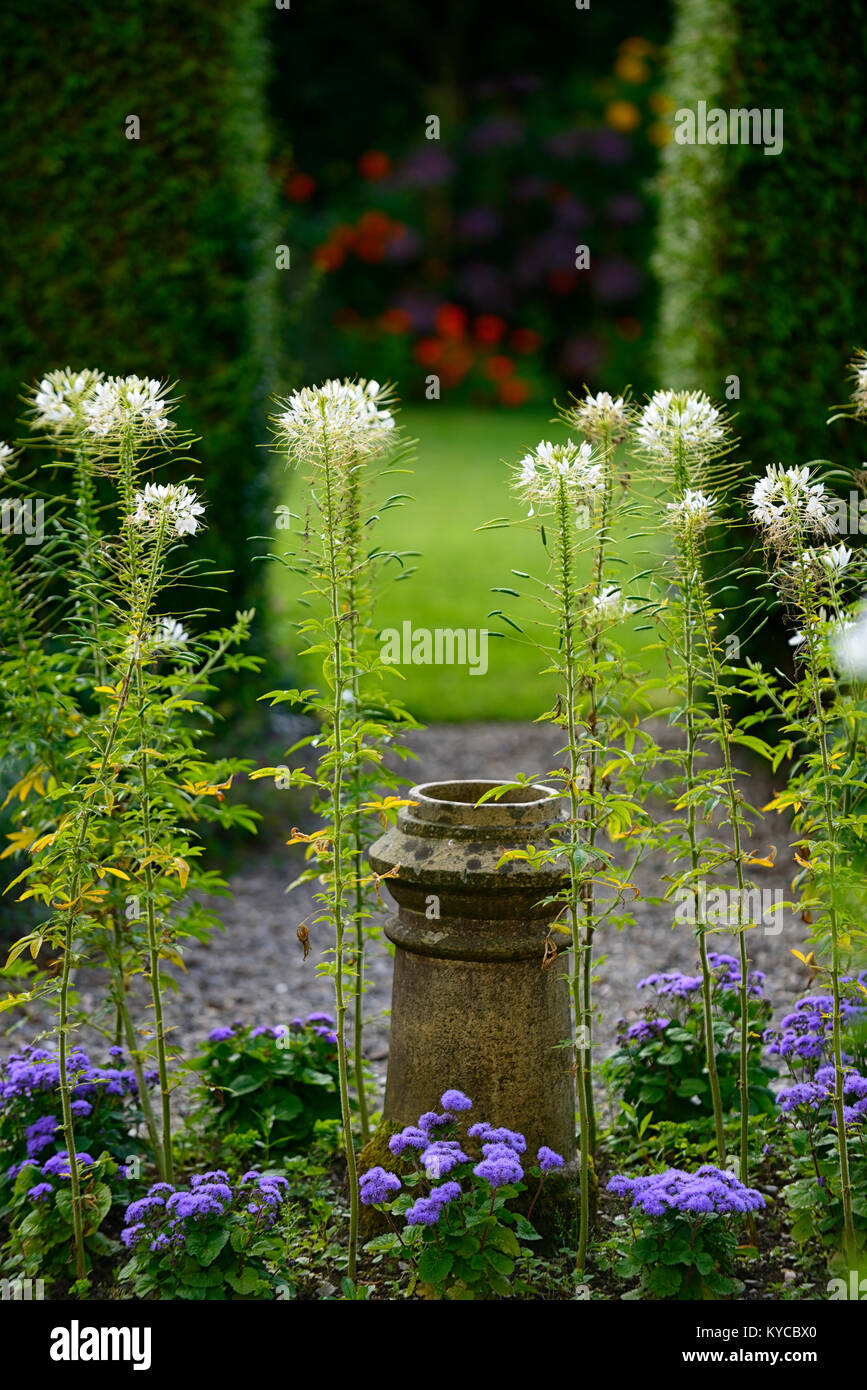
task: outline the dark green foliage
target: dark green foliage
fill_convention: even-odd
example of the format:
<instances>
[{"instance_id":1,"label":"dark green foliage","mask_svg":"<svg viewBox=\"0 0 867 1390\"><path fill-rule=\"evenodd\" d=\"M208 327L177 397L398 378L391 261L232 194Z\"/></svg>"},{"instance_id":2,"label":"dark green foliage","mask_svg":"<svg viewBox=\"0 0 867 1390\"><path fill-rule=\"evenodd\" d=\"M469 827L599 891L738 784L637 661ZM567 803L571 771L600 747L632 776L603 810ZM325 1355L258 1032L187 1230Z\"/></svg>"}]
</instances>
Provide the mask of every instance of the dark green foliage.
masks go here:
<instances>
[{"instance_id":1,"label":"dark green foliage","mask_svg":"<svg viewBox=\"0 0 867 1390\"><path fill-rule=\"evenodd\" d=\"M236 1027L230 1038L206 1041L195 1064L208 1088L203 1113L208 1129L222 1134L252 1131L262 1135L268 1153L284 1155L301 1152L309 1148L317 1121L336 1119L341 1115L337 1087L337 1058L333 1036L327 1028L318 1033L312 1024L285 1029L277 1038L270 1027L253 1038L249 1026Z\"/></svg>"},{"instance_id":2,"label":"dark green foliage","mask_svg":"<svg viewBox=\"0 0 867 1390\"><path fill-rule=\"evenodd\" d=\"M783 109L784 146L779 156L765 155L760 145L668 145L662 158L660 238L656 264L662 287L659 376L665 386L702 388L723 398L727 376L740 377L740 401L732 400L745 459L752 459L756 472L779 460L789 465L829 456L842 459L857 445L848 422L825 429L828 407L847 398L846 365L865 335L863 307L867 290L867 187L863 177L867 108L864 74L867 51L867 8L858 0L832 0L818 8L804 0L767 0L759 6L747 0L678 0L667 91L674 111L705 101L711 107Z\"/></svg>"},{"instance_id":3,"label":"dark green foliage","mask_svg":"<svg viewBox=\"0 0 867 1390\"><path fill-rule=\"evenodd\" d=\"M259 446L265 439L265 401L278 376L278 294L286 294L275 263L275 245L287 239L276 227L263 108L268 56L258 33L263 11L253 0L192 0L180 7L164 3L119 9L88 0L68 14L11 0L0 17L4 72L0 159L4 206L0 237L4 284L0 320L4 351L0 374L0 438L14 438L20 383L66 363L176 380L185 399L178 422L205 438L200 466L208 501L208 551L219 567L236 569L225 596L202 595L230 615L256 597L258 571L249 565L248 535L263 531L267 472ZM140 140L126 138L127 117L140 118Z\"/></svg>"}]
</instances>

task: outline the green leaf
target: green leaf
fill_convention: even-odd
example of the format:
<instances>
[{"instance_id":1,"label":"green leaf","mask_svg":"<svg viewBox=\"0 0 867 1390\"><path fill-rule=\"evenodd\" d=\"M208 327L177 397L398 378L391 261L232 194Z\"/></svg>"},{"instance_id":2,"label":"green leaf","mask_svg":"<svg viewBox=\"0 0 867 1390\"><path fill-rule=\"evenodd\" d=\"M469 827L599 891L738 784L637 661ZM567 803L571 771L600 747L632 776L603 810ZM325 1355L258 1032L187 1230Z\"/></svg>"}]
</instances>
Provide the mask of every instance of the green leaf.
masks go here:
<instances>
[{"instance_id":1,"label":"green leaf","mask_svg":"<svg viewBox=\"0 0 867 1390\"><path fill-rule=\"evenodd\" d=\"M226 1281L237 1294L245 1296L268 1286L267 1282L252 1269L245 1269L239 1274L229 1270L225 1276Z\"/></svg>"},{"instance_id":2,"label":"green leaf","mask_svg":"<svg viewBox=\"0 0 867 1390\"><path fill-rule=\"evenodd\" d=\"M212 1264L228 1241L230 1232L228 1228L214 1230L210 1229L196 1230L190 1230L186 1238L186 1251L204 1267Z\"/></svg>"},{"instance_id":3,"label":"green leaf","mask_svg":"<svg viewBox=\"0 0 867 1390\"><path fill-rule=\"evenodd\" d=\"M418 1264L418 1277L422 1282L435 1285L443 1282L450 1272L455 1261L452 1252L440 1249L434 1246L428 1246L420 1257Z\"/></svg>"},{"instance_id":4,"label":"green leaf","mask_svg":"<svg viewBox=\"0 0 867 1390\"><path fill-rule=\"evenodd\" d=\"M654 1267L645 1274L644 1283L646 1289L656 1297L663 1298L668 1298L674 1295L680 1287L682 1280L682 1276L676 1269L661 1265Z\"/></svg>"}]
</instances>

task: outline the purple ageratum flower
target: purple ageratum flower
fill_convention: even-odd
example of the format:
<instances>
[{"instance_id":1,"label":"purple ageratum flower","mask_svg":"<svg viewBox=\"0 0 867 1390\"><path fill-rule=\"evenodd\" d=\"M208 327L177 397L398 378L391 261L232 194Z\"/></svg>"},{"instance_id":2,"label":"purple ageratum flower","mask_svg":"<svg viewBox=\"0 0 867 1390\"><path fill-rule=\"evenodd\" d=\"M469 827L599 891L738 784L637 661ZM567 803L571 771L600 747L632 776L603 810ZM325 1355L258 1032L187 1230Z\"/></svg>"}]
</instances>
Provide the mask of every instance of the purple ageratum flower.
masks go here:
<instances>
[{"instance_id":1,"label":"purple ageratum flower","mask_svg":"<svg viewBox=\"0 0 867 1390\"><path fill-rule=\"evenodd\" d=\"M419 1118L418 1126L421 1130L428 1134L436 1128L453 1122L454 1118L451 1114L446 1113L441 1115L433 1111L423 1113Z\"/></svg>"},{"instance_id":2,"label":"purple ageratum flower","mask_svg":"<svg viewBox=\"0 0 867 1390\"><path fill-rule=\"evenodd\" d=\"M537 1153L537 1158L540 1168L543 1173L564 1167L564 1160L562 1156L546 1146L541 1146Z\"/></svg>"},{"instance_id":3,"label":"purple ageratum flower","mask_svg":"<svg viewBox=\"0 0 867 1390\"><path fill-rule=\"evenodd\" d=\"M338 1038L335 1032L327 1027L322 1025L315 1027L314 1031L318 1036L326 1038L331 1044L338 1044Z\"/></svg>"},{"instance_id":4,"label":"purple ageratum flower","mask_svg":"<svg viewBox=\"0 0 867 1390\"><path fill-rule=\"evenodd\" d=\"M170 1184L166 1182L158 1182L150 1187L148 1191L148 1196L155 1196L163 1193L170 1194L175 1191L174 1187Z\"/></svg>"},{"instance_id":5,"label":"purple ageratum flower","mask_svg":"<svg viewBox=\"0 0 867 1390\"><path fill-rule=\"evenodd\" d=\"M701 989L702 982L700 977L690 977L678 971L651 974L638 982L636 988L641 989L646 987L653 988L658 996L672 996L682 998L686 998L691 994Z\"/></svg>"},{"instance_id":6,"label":"purple ageratum flower","mask_svg":"<svg viewBox=\"0 0 867 1390\"><path fill-rule=\"evenodd\" d=\"M457 1165L470 1161L456 1141L437 1140L431 1143L421 1154L421 1161L429 1177L439 1178L449 1174Z\"/></svg>"},{"instance_id":7,"label":"purple ageratum flower","mask_svg":"<svg viewBox=\"0 0 867 1390\"><path fill-rule=\"evenodd\" d=\"M145 1230L144 1224L139 1224L123 1229L121 1233L121 1241L127 1248L131 1248L137 1241L141 1232Z\"/></svg>"},{"instance_id":8,"label":"purple ageratum flower","mask_svg":"<svg viewBox=\"0 0 867 1390\"><path fill-rule=\"evenodd\" d=\"M55 1116L47 1115L38 1119L31 1125L25 1129L26 1150L28 1157L33 1158L52 1144L54 1132L59 1128L59 1124Z\"/></svg>"},{"instance_id":9,"label":"purple ageratum flower","mask_svg":"<svg viewBox=\"0 0 867 1390\"><path fill-rule=\"evenodd\" d=\"M408 1147L419 1150L427 1148L430 1142L429 1137L426 1133L416 1126L408 1126L390 1138L388 1146L392 1154L400 1157Z\"/></svg>"},{"instance_id":10,"label":"purple ageratum flower","mask_svg":"<svg viewBox=\"0 0 867 1390\"><path fill-rule=\"evenodd\" d=\"M326 1024L333 1029L335 1026L335 1019L329 1013L323 1012L315 1012L307 1015L305 1020L307 1024L321 1023Z\"/></svg>"},{"instance_id":11,"label":"purple ageratum flower","mask_svg":"<svg viewBox=\"0 0 867 1390\"><path fill-rule=\"evenodd\" d=\"M454 1113L464 1112L472 1109L472 1100L466 1096L463 1092L455 1089L449 1089L441 1096L440 1100L444 1110Z\"/></svg>"},{"instance_id":12,"label":"purple ageratum flower","mask_svg":"<svg viewBox=\"0 0 867 1390\"><path fill-rule=\"evenodd\" d=\"M43 1182L36 1185L28 1190L26 1195L32 1201L36 1202L43 1201L47 1201L53 1193L53 1189L50 1183Z\"/></svg>"},{"instance_id":13,"label":"purple ageratum flower","mask_svg":"<svg viewBox=\"0 0 867 1390\"><path fill-rule=\"evenodd\" d=\"M505 1146L520 1154L526 1152L527 1145L524 1135L519 1132L512 1131L506 1128L489 1128L482 1137L483 1141L482 1146L483 1153L487 1153L488 1145Z\"/></svg>"},{"instance_id":14,"label":"purple ageratum flower","mask_svg":"<svg viewBox=\"0 0 867 1390\"><path fill-rule=\"evenodd\" d=\"M123 1048L116 1045L109 1048L108 1051L109 1056L116 1058L120 1058L123 1057Z\"/></svg>"},{"instance_id":15,"label":"purple ageratum flower","mask_svg":"<svg viewBox=\"0 0 867 1390\"><path fill-rule=\"evenodd\" d=\"M631 1206L653 1216L663 1215L670 1211L691 1214L716 1213L720 1214L743 1213L764 1207L766 1201L757 1190L748 1188L733 1174L709 1165L703 1165L693 1174L676 1169L636 1178L618 1174L608 1182L608 1190L632 1199Z\"/></svg>"},{"instance_id":16,"label":"purple ageratum flower","mask_svg":"<svg viewBox=\"0 0 867 1390\"><path fill-rule=\"evenodd\" d=\"M131 1203L127 1208L124 1217L125 1224L133 1224L145 1220L152 1213L162 1213L165 1208L165 1201L161 1194L153 1196L147 1196Z\"/></svg>"},{"instance_id":17,"label":"purple ageratum flower","mask_svg":"<svg viewBox=\"0 0 867 1390\"><path fill-rule=\"evenodd\" d=\"M406 1225L424 1225L431 1226L437 1223L444 1208L445 1204L439 1203L431 1198L418 1198L412 1206L405 1212Z\"/></svg>"},{"instance_id":18,"label":"purple ageratum flower","mask_svg":"<svg viewBox=\"0 0 867 1390\"><path fill-rule=\"evenodd\" d=\"M243 1186L249 1182L258 1181L260 1177L260 1174L258 1170L249 1170L243 1174L238 1185Z\"/></svg>"},{"instance_id":19,"label":"purple ageratum flower","mask_svg":"<svg viewBox=\"0 0 867 1390\"><path fill-rule=\"evenodd\" d=\"M251 1039L267 1034L271 1036L273 1031L268 1027L264 1025L259 1025L252 1029L250 1035Z\"/></svg>"},{"instance_id":20,"label":"purple ageratum flower","mask_svg":"<svg viewBox=\"0 0 867 1390\"><path fill-rule=\"evenodd\" d=\"M652 1020L641 1020L628 1028L624 1036L624 1042L643 1042L659 1038L663 1030L668 1027L672 1020L668 1018L660 1017Z\"/></svg>"},{"instance_id":21,"label":"purple ageratum flower","mask_svg":"<svg viewBox=\"0 0 867 1390\"><path fill-rule=\"evenodd\" d=\"M375 1205L388 1201L392 1195L400 1191L402 1186L401 1181L397 1175L386 1170L380 1166L376 1166L362 1175L359 1181L360 1193L360 1199L363 1205Z\"/></svg>"},{"instance_id":22,"label":"purple ageratum flower","mask_svg":"<svg viewBox=\"0 0 867 1390\"><path fill-rule=\"evenodd\" d=\"M523 1171L519 1158L512 1148L506 1145L483 1145L485 1156L481 1162L473 1168L474 1173L488 1182L492 1188L520 1182L523 1178Z\"/></svg>"},{"instance_id":23,"label":"purple ageratum flower","mask_svg":"<svg viewBox=\"0 0 867 1390\"><path fill-rule=\"evenodd\" d=\"M710 951L708 955L709 964L715 975L717 988L739 990L741 985L741 977L740 962L731 955ZM766 978L765 973L760 971L749 971L747 978L747 995L760 998Z\"/></svg>"},{"instance_id":24,"label":"purple ageratum flower","mask_svg":"<svg viewBox=\"0 0 867 1390\"><path fill-rule=\"evenodd\" d=\"M479 1121L470 1126L467 1132L469 1137L476 1138L482 1138L491 1132L493 1128L489 1122L485 1121Z\"/></svg>"},{"instance_id":25,"label":"purple ageratum flower","mask_svg":"<svg viewBox=\"0 0 867 1390\"><path fill-rule=\"evenodd\" d=\"M459 1184L455 1181L449 1181L432 1188L429 1199L437 1204L442 1208L461 1195L461 1189Z\"/></svg>"},{"instance_id":26,"label":"purple ageratum flower","mask_svg":"<svg viewBox=\"0 0 867 1390\"><path fill-rule=\"evenodd\" d=\"M69 1178L71 1174L71 1166L67 1151L63 1151L48 1159L42 1168L42 1173L47 1176L54 1176L62 1178ZM92 1156L82 1151L77 1153L76 1157L79 1168L92 1166L94 1162Z\"/></svg>"},{"instance_id":27,"label":"purple ageratum flower","mask_svg":"<svg viewBox=\"0 0 867 1390\"><path fill-rule=\"evenodd\" d=\"M215 1042L220 1042L228 1040L235 1036L233 1027L227 1026L222 1026L211 1030L208 1034L208 1041Z\"/></svg>"},{"instance_id":28,"label":"purple ageratum flower","mask_svg":"<svg viewBox=\"0 0 867 1390\"><path fill-rule=\"evenodd\" d=\"M204 1184L219 1182L228 1183L228 1174L223 1170L210 1170L202 1174L193 1176L190 1181L191 1187L196 1188Z\"/></svg>"}]
</instances>

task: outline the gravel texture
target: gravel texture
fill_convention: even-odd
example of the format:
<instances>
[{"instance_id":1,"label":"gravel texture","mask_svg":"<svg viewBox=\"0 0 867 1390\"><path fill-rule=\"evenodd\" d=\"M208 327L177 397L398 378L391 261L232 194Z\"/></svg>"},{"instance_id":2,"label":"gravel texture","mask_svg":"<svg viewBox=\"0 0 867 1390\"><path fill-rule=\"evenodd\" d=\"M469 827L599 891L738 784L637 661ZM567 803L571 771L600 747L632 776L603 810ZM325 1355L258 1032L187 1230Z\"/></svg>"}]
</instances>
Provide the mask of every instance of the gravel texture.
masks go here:
<instances>
[{"instance_id":1,"label":"gravel texture","mask_svg":"<svg viewBox=\"0 0 867 1390\"><path fill-rule=\"evenodd\" d=\"M334 994L331 980L316 974L325 927L310 927L312 952L305 961L295 931L313 909L312 887L305 885L286 896L286 886L299 870L300 854L282 844L293 824L307 820L291 792L278 792L269 786L261 805L274 838L245 853L242 869L231 875L232 898L218 902L225 929L204 946L193 941L185 952L187 972L169 968L178 990L167 994L165 1010L177 1047L190 1054L210 1029L235 1019L274 1025L306 1012L329 1008ZM407 765L413 781L474 777L507 779L518 773L542 775L557 764L563 734L549 725L507 723L433 726L407 740L418 760ZM596 938L600 962L596 998L602 1017L594 1038L603 1053L611 1050L618 1019L635 1015L645 999L634 990L639 978L654 971L678 968L691 973L696 965L694 942L686 926L672 927L672 905L638 902L635 924L619 930L608 928ZM801 949L808 929L786 909L783 930L776 935L751 932L750 951L754 965L768 973L767 992L782 1010L807 982L791 948ZM382 1081L387 1053L392 961L382 938L370 946L365 1005L367 1052L377 1077ZM768 817L751 842L762 855L775 841L779 851L776 868L759 870L762 884L791 896L791 852L785 848L785 825L775 817ZM35 1008L13 1028L10 1014L0 1016L6 1031L0 1046L6 1052L51 1023L48 1015ZM672 869L663 851L648 857L634 877L642 893L658 893L660 876ZM294 721L284 717L274 730L274 746L261 757L279 762L282 752L299 734ZM81 1003L91 1015L97 1002L96 982L83 971L78 981ZM771 785L759 771L751 784L751 800L761 806L771 794ZM136 982L142 1017L148 1018L143 981ZM735 950L731 936L713 943L721 950ZM91 1029L82 1030L81 1042L95 1042ZM669 738L668 729L655 730L661 742Z\"/></svg>"}]
</instances>

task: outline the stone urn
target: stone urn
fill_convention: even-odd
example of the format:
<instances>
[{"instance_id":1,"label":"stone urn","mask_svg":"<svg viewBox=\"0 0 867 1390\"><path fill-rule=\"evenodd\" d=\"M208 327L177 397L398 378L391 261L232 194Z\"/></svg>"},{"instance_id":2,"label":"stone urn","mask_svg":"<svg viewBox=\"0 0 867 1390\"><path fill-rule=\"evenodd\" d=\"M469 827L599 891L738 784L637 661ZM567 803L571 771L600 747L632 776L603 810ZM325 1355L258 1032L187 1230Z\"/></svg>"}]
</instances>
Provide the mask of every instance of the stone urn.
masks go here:
<instances>
[{"instance_id":1,"label":"stone urn","mask_svg":"<svg viewBox=\"0 0 867 1390\"><path fill-rule=\"evenodd\" d=\"M575 1157L575 1098L572 1071L570 995L561 951L571 946L569 935L550 929L558 909L541 901L560 890L569 876L565 858L537 869L520 859L499 863L506 850L546 845L551 829L566 813L551 788L539 785L511 789L500 798L476 805L496 781L424 782L405 794L414 804L399 810L397 824L376 840L367 857L376 873L394 872L385 883L398 908L384 930L395 948L389 1060L382 1126L388 1135L436 1106L443 1091L456 1086L475 1102L470 1117L524 1132L528 1143L527 1166L532 1164L542 1143L562 1154L571 1173Z\"/></svg>"}]
</instances>

